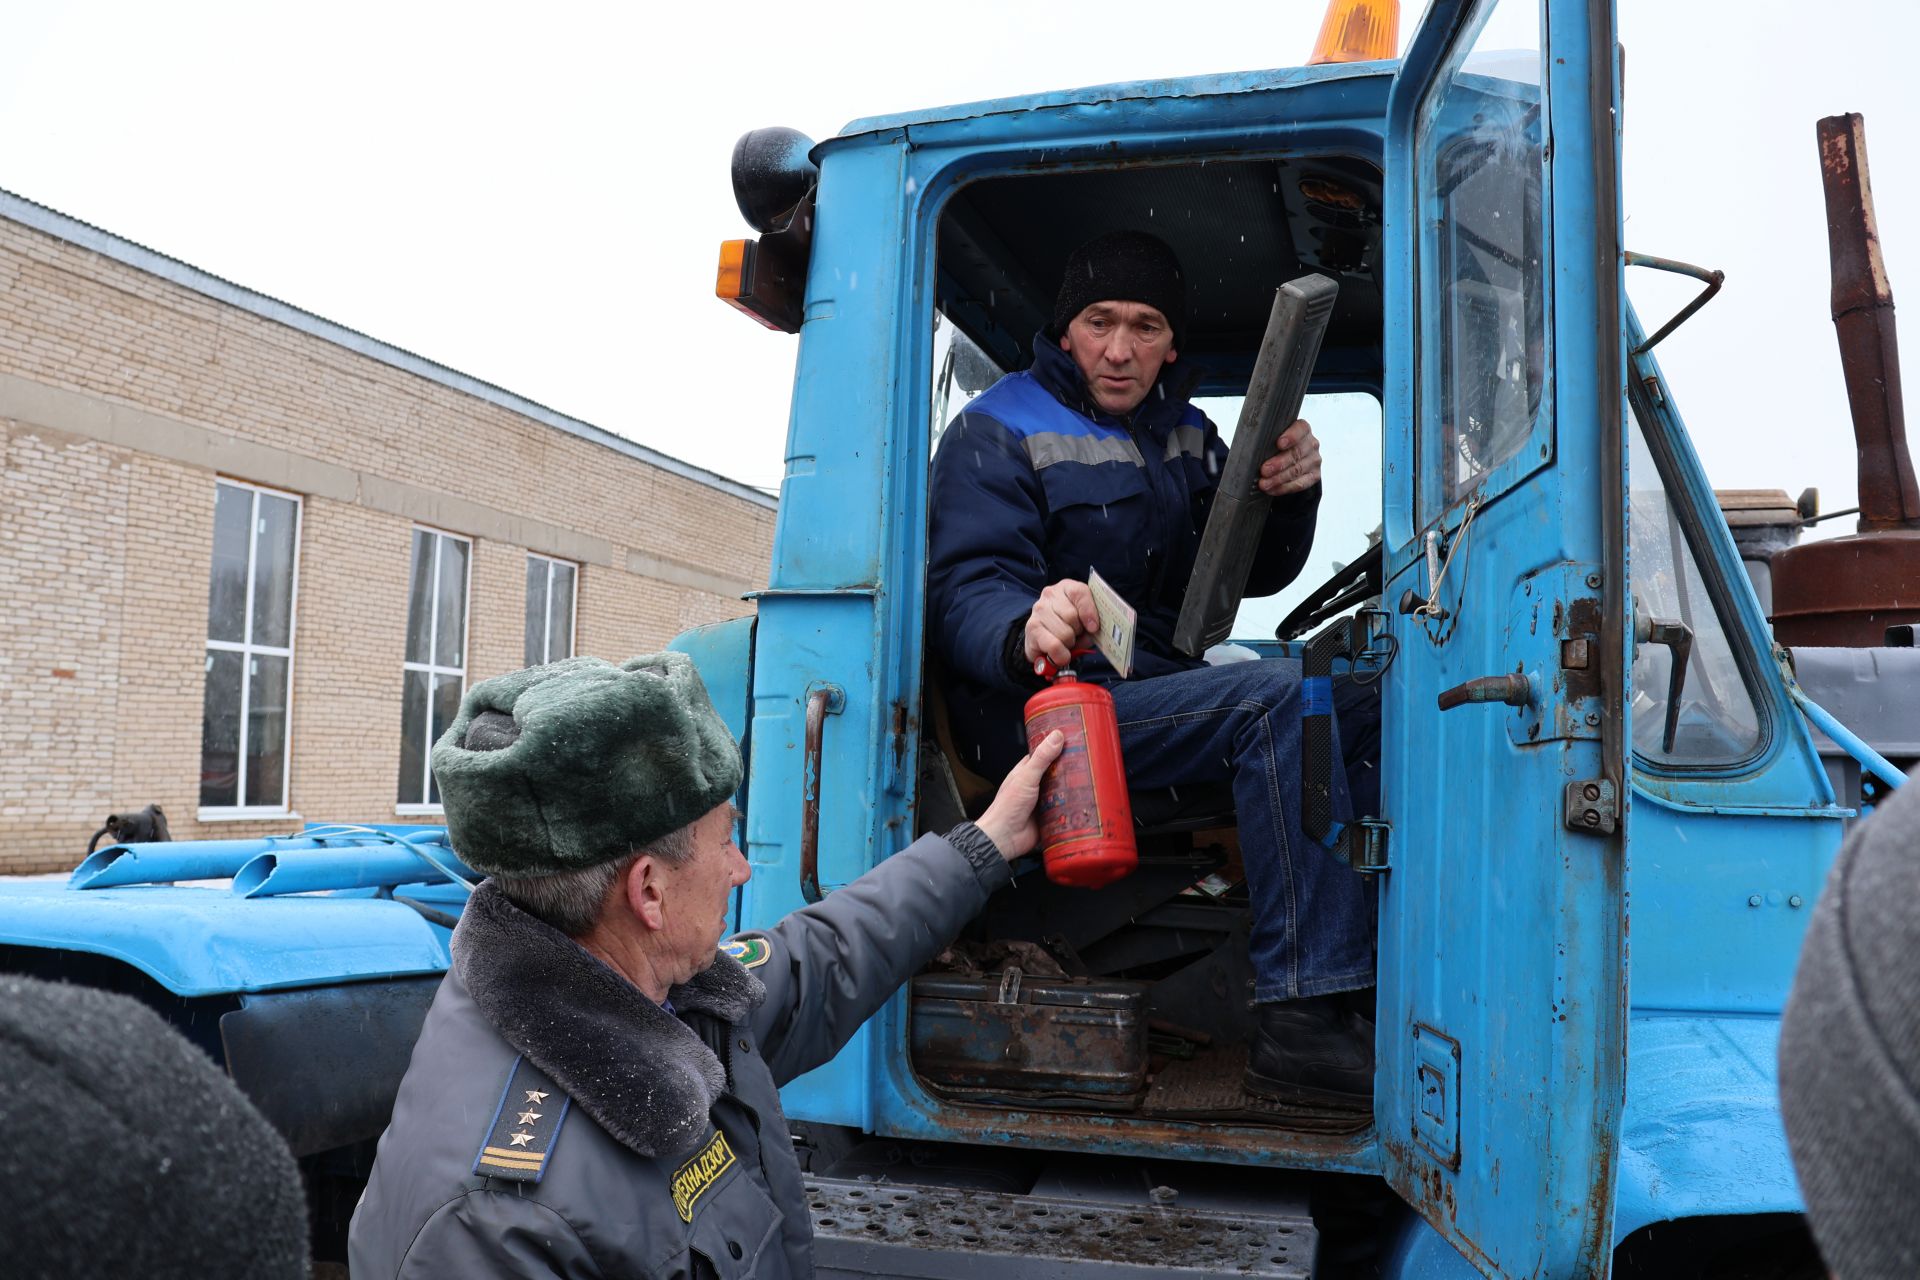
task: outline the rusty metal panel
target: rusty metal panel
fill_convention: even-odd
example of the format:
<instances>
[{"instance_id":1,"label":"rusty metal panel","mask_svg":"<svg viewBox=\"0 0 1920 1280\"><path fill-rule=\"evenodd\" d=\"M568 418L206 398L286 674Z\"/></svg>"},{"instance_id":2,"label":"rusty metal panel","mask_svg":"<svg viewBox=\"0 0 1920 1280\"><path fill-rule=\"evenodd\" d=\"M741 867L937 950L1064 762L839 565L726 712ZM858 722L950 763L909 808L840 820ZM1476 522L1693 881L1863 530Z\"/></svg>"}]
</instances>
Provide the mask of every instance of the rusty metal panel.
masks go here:
<instances>
[{"instance_id":1,"label":"rusty metal panel","mask_svg":"<svg viewBox=\"0 0 1920 1280\"><path fill-rule=\"evenodd\" d=\"M1776 553L1772 559L1774 633L1779 642L1791 646L1831 646L1876 647L1883 645L1888 625L1920 621L1920 530L1894 529L1802 544Z\"/></svg>"},{"instance_id":2,"label":"rusty metal panel","mask_svg":"<svg viewBox=\"0 0 1920 1280\"><path fill-rule=\"evenodd\" d=\"M1157 1196L1146 1205L813 1177L805 1185L814 1226L817 1275L823 1280L878 1276L924 1280L966 1280L990 1274L1000 1280L1077 1280L1096 1277L1166 1278L1242 1276L1305 1279L1317 1273L1318 1234L1304 1205L1282 1205L1270 1214L1192 1209Z\"/></svg>"},{"instance_id":3,"label":"rusty metal panel","mask_svg":"<svg viewBox=\"0 0 1920 1280\"><path fill-rule=\"evenodd\" d=\"M1600 572L1596 564L1561 560L1520 578L1509 594L1505 623L1504 651L1514 663L1514 674L1527 680L1530 694L1507 715L1508 739L1518 746L1565 740L1599 740L1603 713Z\"/></svg>"}]
</instances>

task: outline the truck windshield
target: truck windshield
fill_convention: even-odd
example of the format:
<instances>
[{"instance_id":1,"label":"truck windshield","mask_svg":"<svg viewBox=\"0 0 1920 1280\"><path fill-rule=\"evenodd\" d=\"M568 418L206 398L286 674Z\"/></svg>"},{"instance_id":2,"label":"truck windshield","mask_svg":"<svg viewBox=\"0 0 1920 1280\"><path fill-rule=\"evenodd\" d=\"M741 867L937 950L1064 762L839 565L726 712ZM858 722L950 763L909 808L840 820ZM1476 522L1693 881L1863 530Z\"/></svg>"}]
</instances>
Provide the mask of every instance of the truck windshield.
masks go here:
<instances>
[{"instance_id":1,"label":"truck windshield","mask_svg":"<svg viewBox=\"0 0 1920 1280\"><path fill-rule=\"evenodd\" d=\"M1230 636L1243 640L1272 640L1279 622L1316 587L1365 552L1380 537L1382 412L1378 398L1366 392L1308 394L1300 415L1310 423L1321 448L1323 490L1310 557L1297 578L1275 596L1243 599ZM1195 400L1231 444L1244 397L1204 397Z\"/></svg>"}]
</instances>

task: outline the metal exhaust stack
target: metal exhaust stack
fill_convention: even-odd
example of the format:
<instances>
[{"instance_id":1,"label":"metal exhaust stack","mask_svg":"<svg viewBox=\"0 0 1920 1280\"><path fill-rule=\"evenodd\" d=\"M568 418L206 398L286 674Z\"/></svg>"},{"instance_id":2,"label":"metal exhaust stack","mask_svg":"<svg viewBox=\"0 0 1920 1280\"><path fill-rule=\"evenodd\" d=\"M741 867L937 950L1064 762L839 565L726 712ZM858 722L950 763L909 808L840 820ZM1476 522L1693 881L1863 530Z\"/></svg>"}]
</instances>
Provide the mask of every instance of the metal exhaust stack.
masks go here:
<instances>
[{"instance_id":1,"label":"metal exhaust stack","mask_svg":"<svg viewBox=\"0 0 1920 1280\"><path fill-rule=\"evenodd\" d=\"M1785 645L1869 647L1884 645L1888 626L1920 620L1920 495L1905 434L1894 311L1873 210L1862 116L1850 113L1819 120L1817 129L1827 211L1832 283L1831 310L1837 333L1857 447L1860 516L1857 535L1799 545L1776 553L1772 560L1774 631Z\"/></svg>"}]
</instances>

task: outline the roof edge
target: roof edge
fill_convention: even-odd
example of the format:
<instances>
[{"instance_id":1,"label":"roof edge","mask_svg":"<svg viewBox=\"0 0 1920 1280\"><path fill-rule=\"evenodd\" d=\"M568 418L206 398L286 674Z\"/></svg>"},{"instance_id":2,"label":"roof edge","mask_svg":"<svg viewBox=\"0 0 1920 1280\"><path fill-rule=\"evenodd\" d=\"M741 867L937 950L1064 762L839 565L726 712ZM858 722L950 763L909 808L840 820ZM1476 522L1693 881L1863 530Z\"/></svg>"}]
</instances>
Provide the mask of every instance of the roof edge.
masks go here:
<instances>
[{"instance_id":1,"label":"roof edge","mask_svg":"<svg viewBox=\"0 0 1920 1280\"><path fill-rule=\"evenodd\" d=\"M1398 59L1217 73L1121 82L979 100L953 105L863 117L850 121L828 142L902 128L940 124L1026 111L1134 100L1198 97L1280 90L1334 80L1391 74L1398 67Z\"/></svg>"},{"instance_id":2,"label":"roof edge","mask_svg":"<svg viewBox=\"0 0 1920 1280\"><path fill-rule=\"evenodd\" d=\"M678 459L454 369L213 274L4 189L0 187L0 216L244 311L481 400L560 431L768 509L777 509L779 499L754 487Z\"/></svg>"}]
</instances>

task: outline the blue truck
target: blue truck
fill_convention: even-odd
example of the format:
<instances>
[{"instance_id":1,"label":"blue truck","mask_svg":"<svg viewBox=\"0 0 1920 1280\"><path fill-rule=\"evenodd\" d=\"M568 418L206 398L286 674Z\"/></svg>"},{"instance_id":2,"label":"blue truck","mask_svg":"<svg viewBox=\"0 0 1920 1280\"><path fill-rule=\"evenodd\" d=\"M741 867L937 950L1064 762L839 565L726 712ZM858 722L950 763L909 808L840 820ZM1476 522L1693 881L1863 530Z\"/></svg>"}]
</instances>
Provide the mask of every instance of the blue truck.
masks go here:
<instances>
[{"instance_id":1,"label":"blue truck","mask_svg":"<svg viewBox=\"0 0 1920 1280\"><path fill-rule=\"evenodd\" d=\"M681 635L751 762L739 802L753 879L738 892L738 926L766 925L968 812L986 785L953 748L926 646L927 475L940 430L969 396L1023 363L1074 243L1115 226L1156 230L1189 266L1193 328L1185 344L1216 422L1234 420L1277 284L1312 271L1341 287L1307 402L1330 457L1318 563L1328 574L1279 627L1249 605L1245 647L1270 657L1350 618L1350 662L1376 676L1383 696L1382 799L1349 852L1378 887L1377 1076L1370 1116L1277 1107L1240 1092L1247 906L1234 890L1232 814L1142 807L1141 871L1094 893L1024 875L990 904L967 941L985 962L918 981L782 1099L807 1154L822 1276L1819 1276L1775 1098L1777 1028L1808 914L1845 830L1920 754L1899 727L1920 696L1912 648L1777 643L1623 283L1626 252L1618 192L1621 64L1610 2L1433 0L1403 56L1072 90L859 120L825 143L763 130L735 149L735 194L758 235L722 249L721 296L800 343L772 568L752 616ZM241 851L166 845L102 851L120 869L0 893L0 965L128 989L161 1007L233 1072L292 1138L316 1200L316 1257L332 1259L462 898L456 852L414 828L302 833L280 857L313 877L276 896Z\"/></svg>"}]
</instances>

